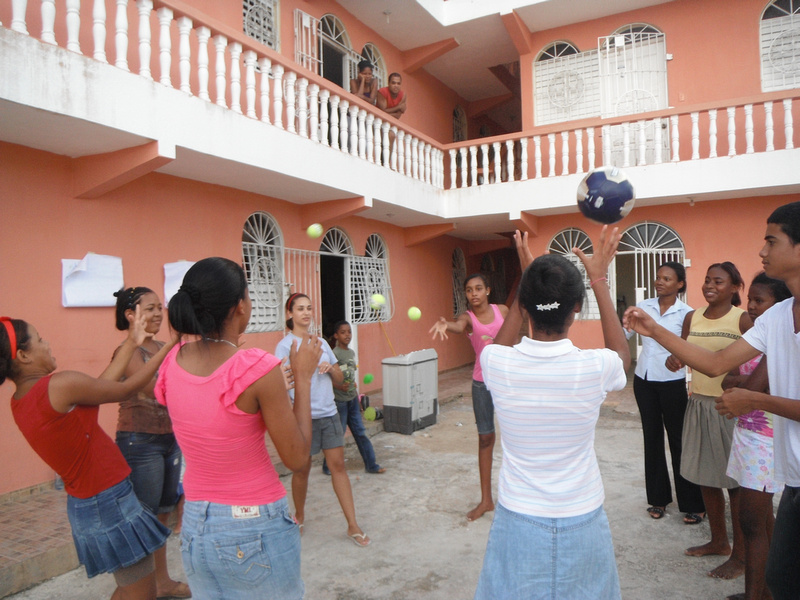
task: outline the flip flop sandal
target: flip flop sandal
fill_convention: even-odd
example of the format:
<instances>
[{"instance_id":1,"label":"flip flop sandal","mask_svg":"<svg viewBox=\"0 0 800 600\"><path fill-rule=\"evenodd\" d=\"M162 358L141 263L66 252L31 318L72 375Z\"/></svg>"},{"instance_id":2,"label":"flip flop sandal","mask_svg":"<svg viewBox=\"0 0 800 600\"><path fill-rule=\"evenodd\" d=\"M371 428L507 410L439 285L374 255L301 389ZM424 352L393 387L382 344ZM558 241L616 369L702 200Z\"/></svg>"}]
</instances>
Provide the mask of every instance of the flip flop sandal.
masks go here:
<instances>
[{"instance_id":1,"label":"flip flop sandal","mask_svg":"<svg viewBox=\"0 0 800 600\"><path fill-rule=\"evenodd\" d=\"M695 513L685 513L684 518L684 523L688 525L693 525L700 524L703 520L705 516Z\"/></svg>"},{"instance_id":2,"label":"flip flop sandal","mask_svg":"<svg viewBox=\"0 0 800 600\"><path fill-rule=\"evenodd\" d=\"M666 509L654 506L650 506L647 510L651 517L656 520L661 519L665 514L665 510Z\"/></svg>"}]
</instances>

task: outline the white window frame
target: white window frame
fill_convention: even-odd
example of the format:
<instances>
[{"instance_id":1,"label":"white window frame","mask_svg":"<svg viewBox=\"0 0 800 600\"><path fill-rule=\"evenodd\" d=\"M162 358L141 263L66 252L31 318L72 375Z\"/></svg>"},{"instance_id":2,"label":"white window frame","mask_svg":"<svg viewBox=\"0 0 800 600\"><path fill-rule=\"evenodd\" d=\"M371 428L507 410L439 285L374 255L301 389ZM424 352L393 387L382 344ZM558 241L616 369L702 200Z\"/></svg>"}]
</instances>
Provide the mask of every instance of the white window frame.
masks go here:
<instances>
[{"instance_id":1,"label":"white window frame","mask_svg":"<svg viewBox=\"0 0 800 600\"><path fill-rule=\"evenodd\" d=\"M243 30L246 35L275 50L280 52L280 17L278 0L243 0Z\"/></svg>"},{"instance_id":2,"label":"white window frame","mask_svg":"<svg viewBox=\"0 0 800 600\"><path fill-rule=\"evenodd\" d=\"M283 330L283 319L284 285L283 281L284 267L283 237L280 229L274 218L266 212L259 211L250 215L246 221L243 229L242 240L243 267L247 278L248 290L252 304L251 316L246 330L247 334Z\"/></svg>"},{"instance_id":3,"label":"white window frame","mask_svg":"<svg viewBox=\"0 0 800 600\"><path fill-rule=\"evenodd\" d=\"M762 13L759 24L760 42L761 83L763 92L777 91L800 87L800 0L789 0L789 12L774 1L769 3Z\"/></svg>"}]
</instances>

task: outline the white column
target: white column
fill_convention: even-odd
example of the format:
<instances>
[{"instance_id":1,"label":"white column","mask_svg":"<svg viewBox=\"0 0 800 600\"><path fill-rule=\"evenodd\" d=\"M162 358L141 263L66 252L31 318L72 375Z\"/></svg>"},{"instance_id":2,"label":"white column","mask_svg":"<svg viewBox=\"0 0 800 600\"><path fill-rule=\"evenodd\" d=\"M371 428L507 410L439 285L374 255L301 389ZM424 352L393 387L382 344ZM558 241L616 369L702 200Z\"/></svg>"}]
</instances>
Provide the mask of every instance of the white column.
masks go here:
<instances>
[{"instance_id":1,"label":"white column","mask_svg":"<svg viewBox=\"0 0 800 600\"><path fill-rule=\"evenodd\" d=\"M396 125L391 125L390 129L392 134L391 138L394 140L391 144L390 153L390 165L392 170L397 171L398 167L397 161L398 157L397 144L397 135L398 129Z\"/></svg>"},{"instance_id":2,"label":"white column","mask_svg":"<svg viewBox=\"0 0 800 600\"><path fill-rule=\"evenodd\" d=\"M367 113L365 109L358 109L357 114L358 125L357 138L358 156L362 159L366 159L366 133L365 126Z\"/></svg>"},{"instance_id":3,"label":"white column","mask_svg":"<svg viewBox=\"0 0 800 600\"><path fill-rule=\"evenodd\" d=\"M198 97L206 101L210 101L210 97L208 89L209 79L209 61L208 44L210 37L210 28L203 26L197 27L198 49Z\"/></svg>"},{"instance_id":4,"label":"white column","mask_svg":"<svg viewBox=\"0 0 800 600\"><path fill-rule=\"evenodd\" d=\"M699 113L697 112L690 113L691 121L691 136L692 154L691 159L696 160L700 158L699 151Z\"/></svg>"},{"instance_id":5,"label":"white column","mask_svg":"<svg viewBox=\"0 0 800 600\"><path fill-rule=\"evenodd\" d=\"M302 77L297 80L297 120L298 134L302 137L308 137L308 95L307 97L308 80L304 77Z\"/></svg>"},{"instance_id":6,"label":"white column","mask_svg":"<svg viewBox=\"0 0 800 600\"><path fill-rule=\"evenodd\" d=\"M792 103L792 98L783 99L784 115L784 130L786 143L785 146L786 149L794 149L793 138L793 126Z\"/></svg>"},{"instance_id":7,"label":"white column","mask_svg":"<svg viewBox=\"0 0 800 600\"><path fill-rule=\"evenodd\" d=\"M360 109L357 105L354 104L349 107L349 120L348 124L349 130L349 153L353 156L359 156L359 145L358 116Z\"/></svg>"},{"instance_id":8,"label":"white column","mask_svg":"<svg viewBox=\"0 0 800 600\"><path fill-rule=\"evenodd\" d=\"M679 129L679 122L678 115L674 115L670 116L671 130L672 162L679 162L680 158L679 151L680 146Z\"/></svg>"},{"instance_id":9,"label":"white column","mask_svg":"<svg viewBox=\"0 0 800 600\"><path fill-rule=\"evenodd\" d=\"M717 149L717 144L718 140L717 136L718 132L717 127L717 109L709 109L709 158L714 158L718 156Z\"/></svg>"},{"instance_id":10,"label":"white column","mask_svg":"<svg viewBox=\"0 0 800 600\"><path fill-rule=\"evenodd\" d=\"M654 126L654 164L662 164L663 160L663 138L661 117L660 117L653 120Z\"/></svg>"},{"instance_id":11,"label":"white column","mask_svg":"<svg viewBox=\"0 0 800 600\"><path fill-rule=\"evenodd\" d=\"M398 153L398 171L402 174L409 174L410 157L406 151L407 146L410 142L411 134L408 135L400 128L397 133L397 141L396 141Z\"/></svg>"},{"instance_id":12,"label":"white column","mask_svg":"<svg viewBox=\"0 0 800 600\"><path fill-rule=\"evenodd\" d=\"M229 52L230 56L230 75L231 109L240 114L242 113L241 102L241 72L240 59L242 51L242 45L238 42L231 43Z\"/></svg>"},{"instance_id":13,"label":"white column","mask_svg":"<svg viewBox=\"0 0 800 600\"><path fill-rule=\"evenodd\" d=\"M752 104L747 104L744 106L745 116L745 129L746 149L746 153L750 154L754 153L754 133L752 111L753 113L753 108Z\"/></svg>"},{"instance_id":14,"label":"white column","mask_svg":"<svg viewBox=\"0 0 800 600\"><path fill-rule=\"evenodd\" d=\"M349 129L348 115L349 101L345 99L342 99L339 106L339 115L340 137L339 141L340 149L344 152L349 152L349 147L348 143L349 139L349 134L348 127Z\"/></svg>"},{"instance_id":15,"label":"white column","mask_svg":"<svg viewBox=\"0 0 800 600\"><path fill-rule=\"evenodd\" d=\"M562 148L561 154L562 168L561 175L569 175L569 132L564 130L561 134ZM520 170L524 169L524 164Z\"/></svg>"},{"instance_id":16,"label":"white column","mask_svg":"<svg viewBox=\"0 0 800 600\"><path fill-rule=\"evenodd\" d=\"M107 34L106 23L106 9L104 0L94 0L92 15L92 29L94 49L93 58L104 63L108 63L105 48Z\"/></svg>"},{"instance_id":17,"label":"white column","mask_svg":"<svg viewBox=\"0 0 800 600\"><path fill-rule=\"evenodd\" d=\"M493 159L493 165L494 183L501 183L501 146L500 142L493 142L492 147L494 156Z\"/></svg>"},{"instance_id":18,"label":"white column","mask_svg":"<svg viewBox=\"0 0 800 600\"><path fill-rule=\"evenodd\" d=\"M469 148L470 164L470 187L477 186L477 156L478 146L474 145Z\"/></svg>"},{"instance_id":19,"label":"white column","mask_svg":"<svg viewBox=\"0 0 800 600\"><path fill-rule=\"evenodd\" d=\"M374 148L374 128L375 115L369 112L366 116L365 126L366 142L366 155L368 162L375 163Z\"/></svg>"},{"instance_id":20,"label":"white column","mask_svg":"<svg viewBox=\"0 0 800 600\"><path fill-rule=\"evenodd\" d=\"M56 12L55 0L42 0L41 7L42 29L41 37L42 41L53 45L57 44L54 32L54 28ZM25 24L25 13L26 1L14 0L12 4L12 9L16 9L14 14L18 14L18 16L12 18L12 29L28 34ZM22 29L14 29L14 25L15 21L22 21L17 26Z\"/></svg>"},{"instance_id":21,"label":"white column","mask_svg":"<svg viewBox=\"0 0 800 600\"><path fill-rule=\"evenodd\" d=\"M116 0L115 27L115 66L124 70L129 71L127 56L128 46L128 25L127 10L128 0ZM44 1L42 7L44 12ZM45 41L43 33L43 41Z\"/></svg>"},{"instance_id":22,"label":"white column","mask_svg":"<svg viewBox=\"0 0 800 600\"><path fill-rule=\"evenodd\" d=\"M431 158L431 152L432 148L429 143L425 143L424 153L425 153L424 159L425 169L425 182L432 185L432 171L433 173Z\"/></svg>"},{"instance_id":23,"label":"white column","mask_svg":"<svg viewBox=\"0 0 800 600\"><path fill-rule=\"evenodd\" d=\"M587 127L587 138L588 170L590 171L594 169L596 165L596 156L595 135L595 131L594 127Z\"/></svg>"},{"instance_id":24,"label":"white column","mask_svg":"<svg viewBox=\"0 0 800 600\"><path fill-rule=\"evenodd\" d=\"M160 75L159 82L164 85L171 86L171 58L172 42L170 32L170 27L173 16L173 10L164 7L157 10L157 14L159 25L159 61Z\"/></svg>"},{"instance_id":25,"label":"white column","mask_svg":"<svg viewBox=\"0 0 800 600\"><path fill-rule=\"evenodd\" d=\"M283 80L284 66L277 64L272 67L273 81L272 87L273 101L273 123L278 129L283 129Z\"/></svg>"},{"instance_id":26,"label":"white column","mask_svg":"<svg viewBox=\"0 0 800 600\"><path fill-rule=\"evenodd\" d=\"M521 173L521 181L524 181L528 179L528 156L527 152L528 140L526 137L520 138L521 157L520 161Z\"/></svg>"},{"instance_id":27,"label":"white column","mask_svg":"<svg viewBox=\"0 0 800 600\"><path fill-rule=\"evenodd\" d=\"M767 101L764 103L765 117L765 125L766 147L766 152L774 151L774 133L773 110L773 105L772 101Z\"/></svg>"},{"instance_id":28,"label":"white column","mask_svg":"<svg viewBox=\"0 0 800 600\"><path fill-rule=\"evenodd\" d=\"M625 122L622 124L623 140L623 167L630 167L630 151L631 141L630 122Z\"/></svg>"},{"instance_id":29,"label":"white column","mask_svg":"<svg viewBox=\"0 0 800 600\"><path fill-rule=\"evenodd\" d=\"M735 116L736 106L726 108L728 119L728 156L736 156L736 135Z\"/></svg>"},{"instance_id":30,"label":"white column","mask_svg":"<svg viewBox=\"0 0 800 600\"><path fill-rule=\"evenodd\" d=\"M67 37L67 42L66 49L81 54L80 43L80 0L66 0L66 15ZM152 1L150 6L152 10Z\"/></svg>"},{"instance_id":31,"label":"white column","mask_svg":"<svg viewBox=\"0 0 800 600\"><path fill-rule=\"evenodd\" d=\"M225 51L228 41L226 36L222 35L217 35L213 37L216 54L215 61L215 77L216 99L216 104L220 106L227 107L226 93L227 89L227 81L226 72L227 68L225 62Z\"/></svg>"},{"instance_id":32,"label":"white column","mask_svg":"<svg viewBox=\"0 0 800 600\"><path fill-rule=\"evenodd\" d=\"M540 134L533 137L534 143L534 162L535 172L534 177L537 179L542 178L543 175L542 170L542 159L541 138Z\"/></svg>"},{"instance_id":33,"label":"white column","mask_svg":"<svg viewBox=\"0 0 800 600\"><path fill-rule=\"evenodd\" d=\"M548 166L549 168L548 177L552 177L556 175L556 144L555 142L556 138L555 133L550 133L548 136ZM512 148L509 142L506 142L509 147L509 152L514 149ZM513 176L509 176L509 181L513 181Z\"/></svg>"},{"instance_id":34,"label":"white column","mask_svg":"<svg viewBox=\"0 0 800 600\"><path fill-rule=\"evenodd\" d=\"M576 170L575 172L579 174L584 172L583 165L583 130L578 128L575 132L576 144Z\"/></svg>"},{"instance_id":35,"label":"white column","mask_svg":"<svg viewBox=\"0 0 800 600\"><path fill-rule=\"evenodd\" d=\"M180 90L191 95L190 77L191 71L191 52L190 35L192 27L192 20L187 17L180 17L176 20L179 32L179 68Z\"/></svg>"},{"instance_id":36,"label":"white column","mask_svg":"<svg viewBox=\"0 0 800 600\"><path fill-rule=\"evenodd\" d=\"M647 164L646 159L647 142L646 137L646 124L645 120L638 120L638 141L637 145L638 155L637 166L643 166Z\"/></svg>"},{"instance_id":37,"label":"white column","mask_svg":"<svg viewBox=\"0 0 800 600\"><path fill-rule=\"evenodd\" d=\"M248 50L243 53L243 60L245 67L245 113L249 118L257 119L256 104L256 76L257 54L253 50Z\"/></svg>"},{"instance_id":38,"label":"white column","mask_svg":"<svg viewBox=\"0 0 800 600\"><path fill-rule=\"evenodd\" d=\"M140 64L139 75L148 79L152 79L150 66L151 52L151 39L150 16L153 6L152 0L137 0L137 8L139 21L138 32L139 42L138 47Z\"/></svg>"},{"instance_id":39,"label":"white column","mask_svg":"<svg viewBox=\"0 0 800 600\"><path fill-rule=\"evenodd\" d=\"M310 84L308 87L309 109L309 125L310 139L315 142L319 142L319 88L318 84Z\"/></svg>"},{"instance_id":40,"label":"white column","mask_svg":"<svg viewBox=\"0 0 800 600\"><path fill-rule=\"evenodd\" d=\"M297 75L294 71L290 71L285 74L284 81L285 109L286 113L286 130L295 134L296 130L295 120L296 114L296 107L295 84Z\"/></svg>"},{"instance_id":41,"label":"white column","mask_svg":"<svg viewBox=\"0 0 800 600\"><path fill-rule=\"evenodd\" d=\"M602 152L601 165L607 165L611 164L611 127L608 125L602 125L601 128L602 133L601 137L602 145Z\"/></svg>"},{"instance_id":42,"label":"white column","mask_svg":"<svg viewBox=\"0 0 800 600\"><path fill-rule=\"evenodd\" d=\"M329 137L329 107L330 91L326 89L322 89L319 94L319 114L320 118L319 127L319 140L322 145L327 146L330 144Z\"/></svg>"},{"instance_id":43,"label":"white column","mask_svg":"<svg viewBox=\"0 0 800 600\"><path fill-rule=\"evenodd\" d=\"M483 180L482 183L487 185L489 182L489 165L488 156L489 144L480 144L481 158L481 168ZM480 181L475 183L481 183Z\"/></svg>"},{"instance_id":44,"label":"white column","mask_svg":"<svg viewBox=\"0 0 800 600\"><path fill-rule=\"evenodd\" d=\"M466 148L462 146L458 149L458 153L460 161L460 188L466 188L468 184L467 173L467 165L468 157Z\"/></svg>"},{"instance_id":45,"label":"white column","mask_svg":"<svg viewBox=\"0 0 800 600\"><path fill-rule=\"evenodd\" d=\"M390 124L388 121L384 121L381 127L382 137L382 158L384 166L391 169L391 164L390 145L389 136Z\"/></svg>"},{"instance_id":46,"label":"white column","mask_svg":"<svg viewBox=\"0 0 800 600\"><path fill-rule=\"evenodd\" d=\"M260 83L260 92L259 90L260 99L261 121L266 123L270 123L270 118L269 114L270 110L270 78L271 60L267 57L258 59Z\"/></svg>"},{"instance_id":47,"label":"white column","mask_svg":"<svg viewBox=\"0 0 800 600\"><path fill-rule=\"evenodd\" d=\"M330 144L332 148L339 149L339 105L341 98L337 95L332 95L330 103Z\"/></svg>"},{"instance_id":48,"label":"white column","mask_svg":"<svg viewBox=\"0 0 800 600\"><path fill-rule=\"evenodd\" d=\"M450 169L450 184L449 189L456 189L456 149L449 149Z\"/></svg>"},{"instance_id":49,"label":"white column","mask_svg":"<svg viewBox=\"0 0 800 600\"><path fill-rule=\"evenodd\" d=\"M407 176L413 176L412 164L413 160L412 151L412 134L405 135L404 144L404 153L405 157L404 166L404 171Z\"/></svg>"},{"instance_id":50,"label":"white column","mask_svg":"<svg viewBox=\"0 0 800 600\"><path fill-rule=\"evenodd\" d=\"M26 24L26 16L27 0L12 0L12 16L10 25L10 29L19 33L29 35ZM47 3L52 6L53 10L55 9L54 0ZM55 43L53 40L48 43Z\"/></svg>"},{"instance_id":51,"label":"white column","mask_svg":"<svg viewBox=\"0 0 800 600\"><path fill-rule=\"evenodd\" d=\"M383 164L382 163L381 154L382 146L382 142L381 129L383 121L380 117L375 117L373 125L374 130L373 134L374 142L374 162L379 165Z\"/></svg>"}]
</instances>

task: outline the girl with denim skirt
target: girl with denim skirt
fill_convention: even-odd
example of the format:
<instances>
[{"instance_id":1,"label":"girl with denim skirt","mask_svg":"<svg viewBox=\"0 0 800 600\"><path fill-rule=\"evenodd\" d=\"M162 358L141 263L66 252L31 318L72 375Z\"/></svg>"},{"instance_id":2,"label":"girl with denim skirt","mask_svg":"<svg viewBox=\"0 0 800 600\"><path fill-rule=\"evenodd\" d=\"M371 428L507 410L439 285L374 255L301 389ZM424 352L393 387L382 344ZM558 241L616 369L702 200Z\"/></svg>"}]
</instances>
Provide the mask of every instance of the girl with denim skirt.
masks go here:
<instances>
[{"instance_id":1,"label":"girl with denim skirt","mask_svg":"<svg viewBox=\"0 0 800 600\"><path fill-rule=\"evenodd\" d=\"M608 289L606 275L620 240L616 227L610 234L604 226L593 256L588 257L578 249L573 249L583 263L597 299L606 349L578 350L568 338L569 329L584 303L585 283L579 271L566 257L545 254L532 262L526 236L514 235L524 271L516 300L493 344L485 348L480 358L485 382L492 394L500 430L503 455L498 488L498 501L475 596L477 600L576 598L615 600L621 597L610 529L603 507L604 491L594 449L595 427L606 392L623 389L630 360L629 348ZM512 347L525 315L528 319L528 336Z\"/></svg>"},{"instance_id":2,"label":"girl with denim skirt","mask_svg":"<svg viewBox=\"0 0 800 600\"><path fill-rule=\"evenodd\" d=\"M14 382L16 389L11 401L11 410L17 426L32 448L63 480L67 495L67 512L79 561L85 567L88 577L107 572L113 573L118 587L111 598L118 599L154 600L157 596L152 552L164 545L170 532L154 515L140 504L129 481L130 469L118 448L98 424L99 404L121 401L143 387L150 381L173 343L165 344L143 368L123 382L118 381L136 349L147 339L146 318L138 307L127 318L131 324L127 340L119 349L106 371L97 379L75 371L56 372L56 363L49 346L33 326L22 320L0 317L0 384L7 378Z\"/></svg>"},{"instance_id":3,"label":"girl with denim skirt","mask_svg":"<svg viewBox=\"0 0 800 600\"><path fill-rule=\"evenodd\" d=\"M300 599L305 594L300 571L300 532L290 513L284 489L267 451L264 435L268 432L284 465L295 471L305 465L311 439L310 381L321 351L320 340L305 338L291 351L294 370L295 401L292 407L278 358L258 348L241 349L238 342L251 317L251 302L243 269L226 258L213 257L200 260L187 271L179 290L169 301L169 318L172 328L182 336L193 336L191 341L183 341L167 356L159 372L155 392L157 400L167 407L186 465L183 484L186 498L181 529L181 551L183 564L195 600Z\"/></svg>"},{"instance_id":4,"label":"girl with denim skirt","mask_svg":"<svg viewBox=\"0 0 800 600\"><path fill-rule=\"evenodd\" d=\"M178 484L180 475L181 453L174 435L167 410L157 402L153 391L156 381L154 377L145 388L120 402L117 425L116 442L131 469L131 483L140 502L158 517L165 526L178 499ZM153 338L160 330L163 318L163 307L157 294L147 287L131 287L116 292L116 328L121 331L129 330L128 316L133 314L137 305L146 319L146 332L151 335L135 352L125 371L124 377L128 377L140 369L160 350L164 343ZM168 571L165 545L154 553L157 593L157 598L190 598L191 593L186 583L172 580Z\"/></svg>"}]
</instances>

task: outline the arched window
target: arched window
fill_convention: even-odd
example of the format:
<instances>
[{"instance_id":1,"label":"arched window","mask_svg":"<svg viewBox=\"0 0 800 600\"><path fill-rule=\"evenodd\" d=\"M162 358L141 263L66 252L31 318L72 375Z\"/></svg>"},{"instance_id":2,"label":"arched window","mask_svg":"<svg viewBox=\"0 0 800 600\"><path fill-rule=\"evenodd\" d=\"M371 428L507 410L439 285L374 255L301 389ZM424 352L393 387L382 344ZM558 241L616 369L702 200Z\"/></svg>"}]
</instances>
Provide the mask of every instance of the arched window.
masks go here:
<instances>
[{"instance_id":1,"label":"arched window","mask_svg":"<svg viewBox=\"0 0 800 600\"><path fill-rule=\"evenodd\" d=\"M246 35L274 49L279 51L279 33L278 0L243 0L243 29Z\"/></svg>"},{"instance_id":2,"label":"arched window","mask_svg":"<svg viewBox=\"0 0 800 600\"><path fill-rule=\"evenodd\" d=\"M574 45L566 41L556 41L547 46L539 53L534 64L534 115L536 124L547 124L582 118L598 116L599 112L599 94L597 60L597 51L579 52Z\"/></svg>"},{"instance_id":3,"label":"arched window","mask_svg":"<svg viewBox=\"0 0 800 600\"><path fill-rule=\"evenodd\" d=\"M548 247L548 251L553 254L559 254L570 260L578 269L583 277L586 290L586 296L580 317L586 319L599 319L599 311L597 307L597 303L584 267L577 255L573 253L572 248L578 248L588 255L593 254L593 245L587 234L578 228L570 228L560 232L554 236ZM614 298L612 273L614 269L613 262L609 269L608 281Z\"/></svg>"},{"instance_id":4,"label":"arched window","mask_svg":"<svg viewBox=\"0 0 800 600\"><path fill-rule=\"evenodd\" d=\"M800 0L774 0L767 5L762 15L760 25L760 45L762 90L766 92L800 87Z\"/></svg>"},{"instance_id":5,"label":"arched window","mask_svg":"<svg viewBox=\"0 0 800 600\"><path fill-rule=\"evenodd\" d=\"M350 308L349 317L352 323L358 324L385 321L391 318L394 312L392 289L389 274L388 252L384 239L378 234L371 234L367 240L364 257L356 256L351 258L349 268L350 290ZM373 294L382 294L387 301L385 306L378 311L370 307L370 300Z\"/></svg>"},{"instance_id":6,"label":"arched window","mask_svg":"<svg viewBox=\"0 0 800 600\"><path fill-rule=\"evenodd\" d=\"M361 56L364 60L368 60L373 66L373 75L376 80L379 87L383 87L387 85L388 81L388 75L385 62L379 49L372 43L366 43L362 49Z\"/></svg>"},{"instance_id":7,"label":"arched window","mask_svg":"<svg viewBox=\"0 0 800 600\"><path fill-rule=\"evenodd\" d=\"M624 297L627 305L633 305L647 298L655 296L654 282L657 269L662 262L671 261L683 264L685 257L684 245L677 233L668 226L655 222L645 221L636 224L625 230L620 241L617 262L618 289L621 298Z\"/></svg>"},{"instance_id":8,"label":"arched window","mask_svg":"<svg viewBox=\"0 0 800 600\"><path fill-rule=\"evenodd\" d=\"M351 65L354 60L353 55L358 56L353 50L350 38L341 20L333 14L326 14L319 20L319 42L320 46L319 55L321 59L320 65L321 75L326 79L348 89L351 72Z\"/></svg>"},{"instance_id":9,"label":"arched window","mask_svg":"<svg viewBox=\"0 0 800 600\"><path fill-rule=\"evenodd\" d=\"M244 226L242 240L243 267L246 275L252 307L251 317L246 331L250 333L282 330L283 324L283 240L280 229L272 216L264 212L256 212L249 216Z\"/></svg>"},{"instance_id":10,"label":"arched window","mask_svg":"<svg viewBox=\"0 0 800 600\"><path fill-rule=\"evenodd\" d=\"M542 50L539 54L536 59L537 62L577 54L578 50L575 46L568 42L564 41L556 41Z\"/></svg>"},{"instance_id":11,"label":"arched window","mask_svg":"<svg viewBox=\"0 0 800 600\"><path fill-rule=\"evenodd\" d=\"M337 227L335 227L328 230L325 234L320 246L320 251L340 255L353 255L353 250L352 245L349 238L345 232Z\"/></svg>"}]
</instances>

